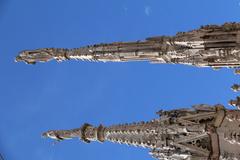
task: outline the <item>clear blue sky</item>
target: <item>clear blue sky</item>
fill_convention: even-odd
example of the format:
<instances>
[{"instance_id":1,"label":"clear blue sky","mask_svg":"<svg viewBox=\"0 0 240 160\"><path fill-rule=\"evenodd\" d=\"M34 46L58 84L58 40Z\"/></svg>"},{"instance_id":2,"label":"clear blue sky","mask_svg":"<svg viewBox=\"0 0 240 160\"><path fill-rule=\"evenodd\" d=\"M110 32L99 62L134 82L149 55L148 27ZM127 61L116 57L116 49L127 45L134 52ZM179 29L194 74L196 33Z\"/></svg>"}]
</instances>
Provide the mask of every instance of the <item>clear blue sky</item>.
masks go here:
<instances>
[{"instance_id":1,"label":"clear blue sky","mask_svg":"<svg viewBox=\"0 0 240 160\"><path fill-rule=\"evenodd\" d=\"M216 71L206 68L196 68L188 66L174 65L161 65L137 62L138 63L96 63L71 61L62 63L52 62L33 65L27 65L23 63L15 63L14 58L20 50L48 47L74 48L90 44L105 42L141 40L149 36L164 35L172 35L179 31L184 31L196 28L205 24L221 24L228 21L239 21L240 13L240 0L167 0L163 1L157 0L135 0L131 1L123 0L70 0L66 1L60 0L0 0L0 117L0 151L4 156L6 160L24 160L28 159L37 160L64 160L68 159L103 160L128 160L132 159L145 160L150 157L148 150L109 143L102 144L98 143L85 144L77 140L66 141L53 146L52 141L40 138L41 132L51 129L65 129L78 127L86 121L95 125L102 123L106 125L151 119L156 117L155 112L161 109L169 109L177 107L189 107L194 104L204 103L213 104L219 103L226 104L228 100L238 96L229 89L234 82L240 82L240 77L234 76L231 69Z\"/></svg>"}]
</instances>

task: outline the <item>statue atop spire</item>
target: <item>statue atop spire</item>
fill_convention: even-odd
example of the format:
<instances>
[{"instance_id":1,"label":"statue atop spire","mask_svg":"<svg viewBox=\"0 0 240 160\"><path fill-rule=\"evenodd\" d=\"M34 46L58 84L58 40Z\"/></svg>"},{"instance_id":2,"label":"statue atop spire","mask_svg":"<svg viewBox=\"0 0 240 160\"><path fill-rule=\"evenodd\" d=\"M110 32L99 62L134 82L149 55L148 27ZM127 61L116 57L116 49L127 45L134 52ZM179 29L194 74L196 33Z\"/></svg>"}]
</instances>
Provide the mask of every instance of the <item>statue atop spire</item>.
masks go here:
<instances>
[{"instance_id":1,"label":"statue atop spire","mask_svg":"<svg viewBox=\"0 0 240 160\"><path fill-rule=\"evenodd\" d=\"M92 141L97 141L102 142L107 141L141 147L148 148L152 157L162 160L166 159L171 160L185 160L189 159L194 160L207 160L240 159L240 112L236 110L227 110L221 105L210 106L201 104L193 106L191 109L182 109L156 112L160 117L147 122L142 122L127 124L122 124L105 127L101 124L98 128L86 123L82 127L70 130L53 130L43 133L44 137L60 140L75 138L79 138L83 141L89 143Z\"/></svg>"},{"instance_id":2,"label":"statue atop spire","mask_svg":"<svg viewBox=\"0 0 240 160\"><path fill-rule=\"evenodd\" d=\"M32 50L27 50L23 51L16 57L16 61L23 61L29 64L33 64L37 62L46 62L54 59L58 61L69 60L74 59L81 60L108 62L146 61L149 61L153 63L159 63L182 64L191 65L201 67L212 67L216 69L223 67L240 67L240 23L226 23L222 25L210 25L202 26L201 28L187 32L180 32L175 35L177 36L166 36L150 37L143 41L129 42L118 42L106 44L100 44L87 46L74 49L47 48Z\"/></svg>"}]
</instances>

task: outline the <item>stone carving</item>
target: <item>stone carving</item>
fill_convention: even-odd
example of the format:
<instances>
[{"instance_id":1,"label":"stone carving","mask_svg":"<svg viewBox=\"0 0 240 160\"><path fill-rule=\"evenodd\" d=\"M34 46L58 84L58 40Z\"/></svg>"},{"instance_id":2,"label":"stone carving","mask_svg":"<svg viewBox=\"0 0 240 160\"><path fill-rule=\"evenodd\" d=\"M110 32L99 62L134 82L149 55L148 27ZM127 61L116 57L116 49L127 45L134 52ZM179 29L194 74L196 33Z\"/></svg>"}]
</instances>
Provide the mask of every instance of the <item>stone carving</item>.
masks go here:
<instances>
[{"instance_id":1,"label":"stone carving","mask_svg":"<svg viewBox=\"0 0 240 160\"><path fill-rule=\"evenodd\" d=\"M235 84L230 88L235 92L239 92L240 90L240 85L239 84Z\"/></svg>"},{"instance_id":2,"label":"stone carving","mask_svg":"<svg viewBox=\"0 0 240 160\"><path fill-rule=\"evenodd\" d=\"M222 67L240 67L240 23L226 23L222 25L210 25L202 26L201 28L187 32L181 32L176 34L176 36L166 36L150 37L143 41L129 42L118 42L106 44L99 44L73 49L47 48L32 50L27 50L23 51L16 57L16 61L23 61L29 64L33 64L37 62L45 62L54 59L59 61L75 59L79 60L98 61L106 62L110 61L115 62L138 61L149 61L153 63L160 63L183 64L201 67L213 67L214 69L218 69Z\"/></svg>"},{"instance_id":3,"label":"stone carving","mask_svg":"<svg viewBox=\"0 0 240 160\"><path fill-rule=\"evenodd\" d=\"M238 95L235 100L231 100L229 101L229 105L233 106L234 107L235 107L240 110L240 98Z\"/></svg>"},{"instance_id":4,"label":"stone carving","mask_svg":"<svg viewBox=\"0 0 240 160\"><path fill-rule=\"evenodd\" d=\"M87 123L79 128L68 130L51 130L44 133L42 136L60 141L77 137L87 143L94 141L102 142L107 141L148 148L152 157L163 160L235 160L240 159L240 110L227 110L220 104L213 106L202 104L193 106L191 109L181 109L157 112L159 118L146 122L140 122L136 123L115 125L107 127L102 125L95 127ZM74 49L52 48L47 48L23 51L16 57L16 61L23 61L29 64L34 64L37 62L46 62L52 60L62 61L71 59L92 61L109 62L148 61L152 63L162 63L190 65L200 67L211 67L214 69L218 69L222 67L236 68L240 67L240 23L226 23L222 25L209 25L203 26L198 29L187 32L180 32L173 36L162 36L146 38L144 41L128 42L118 42L106 44L101 44L91 45ZM230 100L229 104L240 109L240 96L234 100ZM240 91L240 86L236 84L232 86L232 90L236 91ZM234 74L240 74L240 69L236 69Z\"/></svg>"},{"instance_id":5,"label":"stone carving","mask_svg":"<svg viewBox=\"0 0 240 160\"><path fill-rule=\"evenodd\" d=\"M94 141L102 142L107 141L141 147L148 148L152 157L162 160L227 160L240 159L240 111L236 110L227 110L221 105L210 106L202 104L200 105L196 105L189 109L183 109L157 112L159 118L146 122L141 122L135 123L114 125L107 127L101 125L98 127L93 127L92 125L85 123L82 127L70 130L51 130L41 134L45 137L55 139L59 141L66 140L64 139L78 138L87 143Z\"/></svg>"}]
</instances>

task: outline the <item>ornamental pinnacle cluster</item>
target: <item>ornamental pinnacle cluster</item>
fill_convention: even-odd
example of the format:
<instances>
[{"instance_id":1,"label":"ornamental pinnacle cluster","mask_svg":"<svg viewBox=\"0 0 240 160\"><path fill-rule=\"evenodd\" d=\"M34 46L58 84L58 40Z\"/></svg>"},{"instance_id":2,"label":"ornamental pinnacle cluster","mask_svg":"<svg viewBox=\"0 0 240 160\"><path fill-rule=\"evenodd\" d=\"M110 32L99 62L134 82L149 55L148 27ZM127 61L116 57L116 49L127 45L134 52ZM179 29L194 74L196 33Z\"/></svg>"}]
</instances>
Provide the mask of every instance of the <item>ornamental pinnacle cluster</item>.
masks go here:
<instances>
[{"instance_id":1,"label":"ornamental pinnacle cluster","mask_svg":"<svg viewBox=\"0 0 240 160\"><path fill-rule=\"evenodd\" d=\"M187 32L180 32L175 35L177 36L166 36L150 37L143 41L129 42L118 42L106 44L98 44L74 49L52 48L47 48L32 50L27 50L23 51L16 57L16 61L23 61L29 64L34 64L37 62L46 62L54 59L58 61L71 60L73 59L80 60L110 62L145 61L149 61L153 63L159 63L182 64L191 65L201 67L212 67L217 69L223 67L231 67L235 68L240 66L240 23L225 23L223 26L213 25L202 26L201 28Z\"/></svg>"},{"instance_id":2,"label":"ornamental pinnacle cluster","mask_svg":"<svg viewBox=\"0 0 240 160\"><path fill-rule=\"evenodd\" d=\"M167 111L158 111L159 118L146 122L140 122L136 123L115 125L108 127L101 125L98 127L93 127L92 125L85 123L82 127L70 130L53 130L44 132L42 136L58 140L62 140L74 138L79 138L84 142L89 143L92 141L97 141L102 142L107 141L134 146L147 148L150 150L149 154L153 157L160 160L234 160L240 159L240 111L232 110L227 110L220 104L214 106L204 105L197 105L192 107L192 109L183 109Z\"/></svg>"},{"instance_id":3,"label":"ornamental pinnacle cluster","mask_svg":"<svg viewBox=\"0 0 240 160\"><path fill-rule=\"evenodd\" d=\"M196 105L191 108L156 112L160 117L150 121L127 124L122 124L106 127L102 125L95 127L87 123L79 128L68 130L52 130L42 133L43 137L54 139L59 141L74 138L78 138L87 143L94 141L104 142L107 141L141 147L148 148L152 157L161 160L236 160L240 159L240 110L228 110L223 105L219 104L213 106L203 104ZM181 64L202 67L210 67L217 69L222 67L235 68L235 73L240 74L240 43L240 23L226 23L222 25L209 25L203 26L198 29L187 32L182 32L178 33L174 36L166 36L150 37L143 41L129 42L118 42L106 44L99 44L82 47L74 49L50 48L23 51L16 57L16 61L23 61L29 64L34 64L37 62L46 62L52 60L62 61L75 59L80 60L108 62L147 61L154 63ZM240 108L240 96L235 100L230 100L229 104ZM231 87L233 91L240 91L240 85L235 84Z\"/></svg>"}]
</instances>

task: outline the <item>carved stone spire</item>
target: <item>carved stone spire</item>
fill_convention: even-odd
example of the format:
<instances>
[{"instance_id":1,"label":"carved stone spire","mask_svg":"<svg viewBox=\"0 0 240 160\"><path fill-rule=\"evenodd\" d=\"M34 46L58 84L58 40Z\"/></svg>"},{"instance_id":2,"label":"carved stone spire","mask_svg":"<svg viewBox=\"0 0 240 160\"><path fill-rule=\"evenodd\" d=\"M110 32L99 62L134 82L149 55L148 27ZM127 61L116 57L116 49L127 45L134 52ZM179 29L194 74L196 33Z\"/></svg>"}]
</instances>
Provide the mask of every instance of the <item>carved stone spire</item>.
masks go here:
<instances>
[{"instance_id":1,"label":"carved stone spire","mask_svg":"<svg viewBox=\"0 0 240 160\"><path fill-rule=\"evenodd\" d=\"M240 67L240 23L226 23L220 26L216 25L212 25L202 26L201 28L187 32L181 32L176 34L176 36L166 36L150 37L143 41L129 42L119 42L115 43L91 45L89 46L73 49L47 48L32 50L27 50L23 51L16 57L16 61L23 61L30 64L33 64L37 62L45 62L53 59L60 61L74 59L78 60L99 61L106 62L110 61L115 62L138 61L149 61L153 63L173 63L191 65L202 67L212 67L216 69L220 67Z\"/></svg>"},{"instance_id":2,"label":"carved stone spire","mask_svg":"<svg viewBox=\"0 0 240 160\"><path fill-rule=\"evenodd\" d=\"M71 130L53 130L43 133L43 136L54 139L61 140L77 137L85 142L98 141L102 142L107 141L124 144L148 148L152 156L158 159L179 160L185 160L189 159L194 160L211 160L236 159L240 159L240 112L235 110L227 110L221 105L216 105L213 107L206 105L196 105L191 109L183 109L167 111L160 111L156 113L161 117L151 121L127 124L113 125L114 126L105 127L101 125L98 127L94 127L88 123L79 128Z\"/></svg>"}]
</instances>

